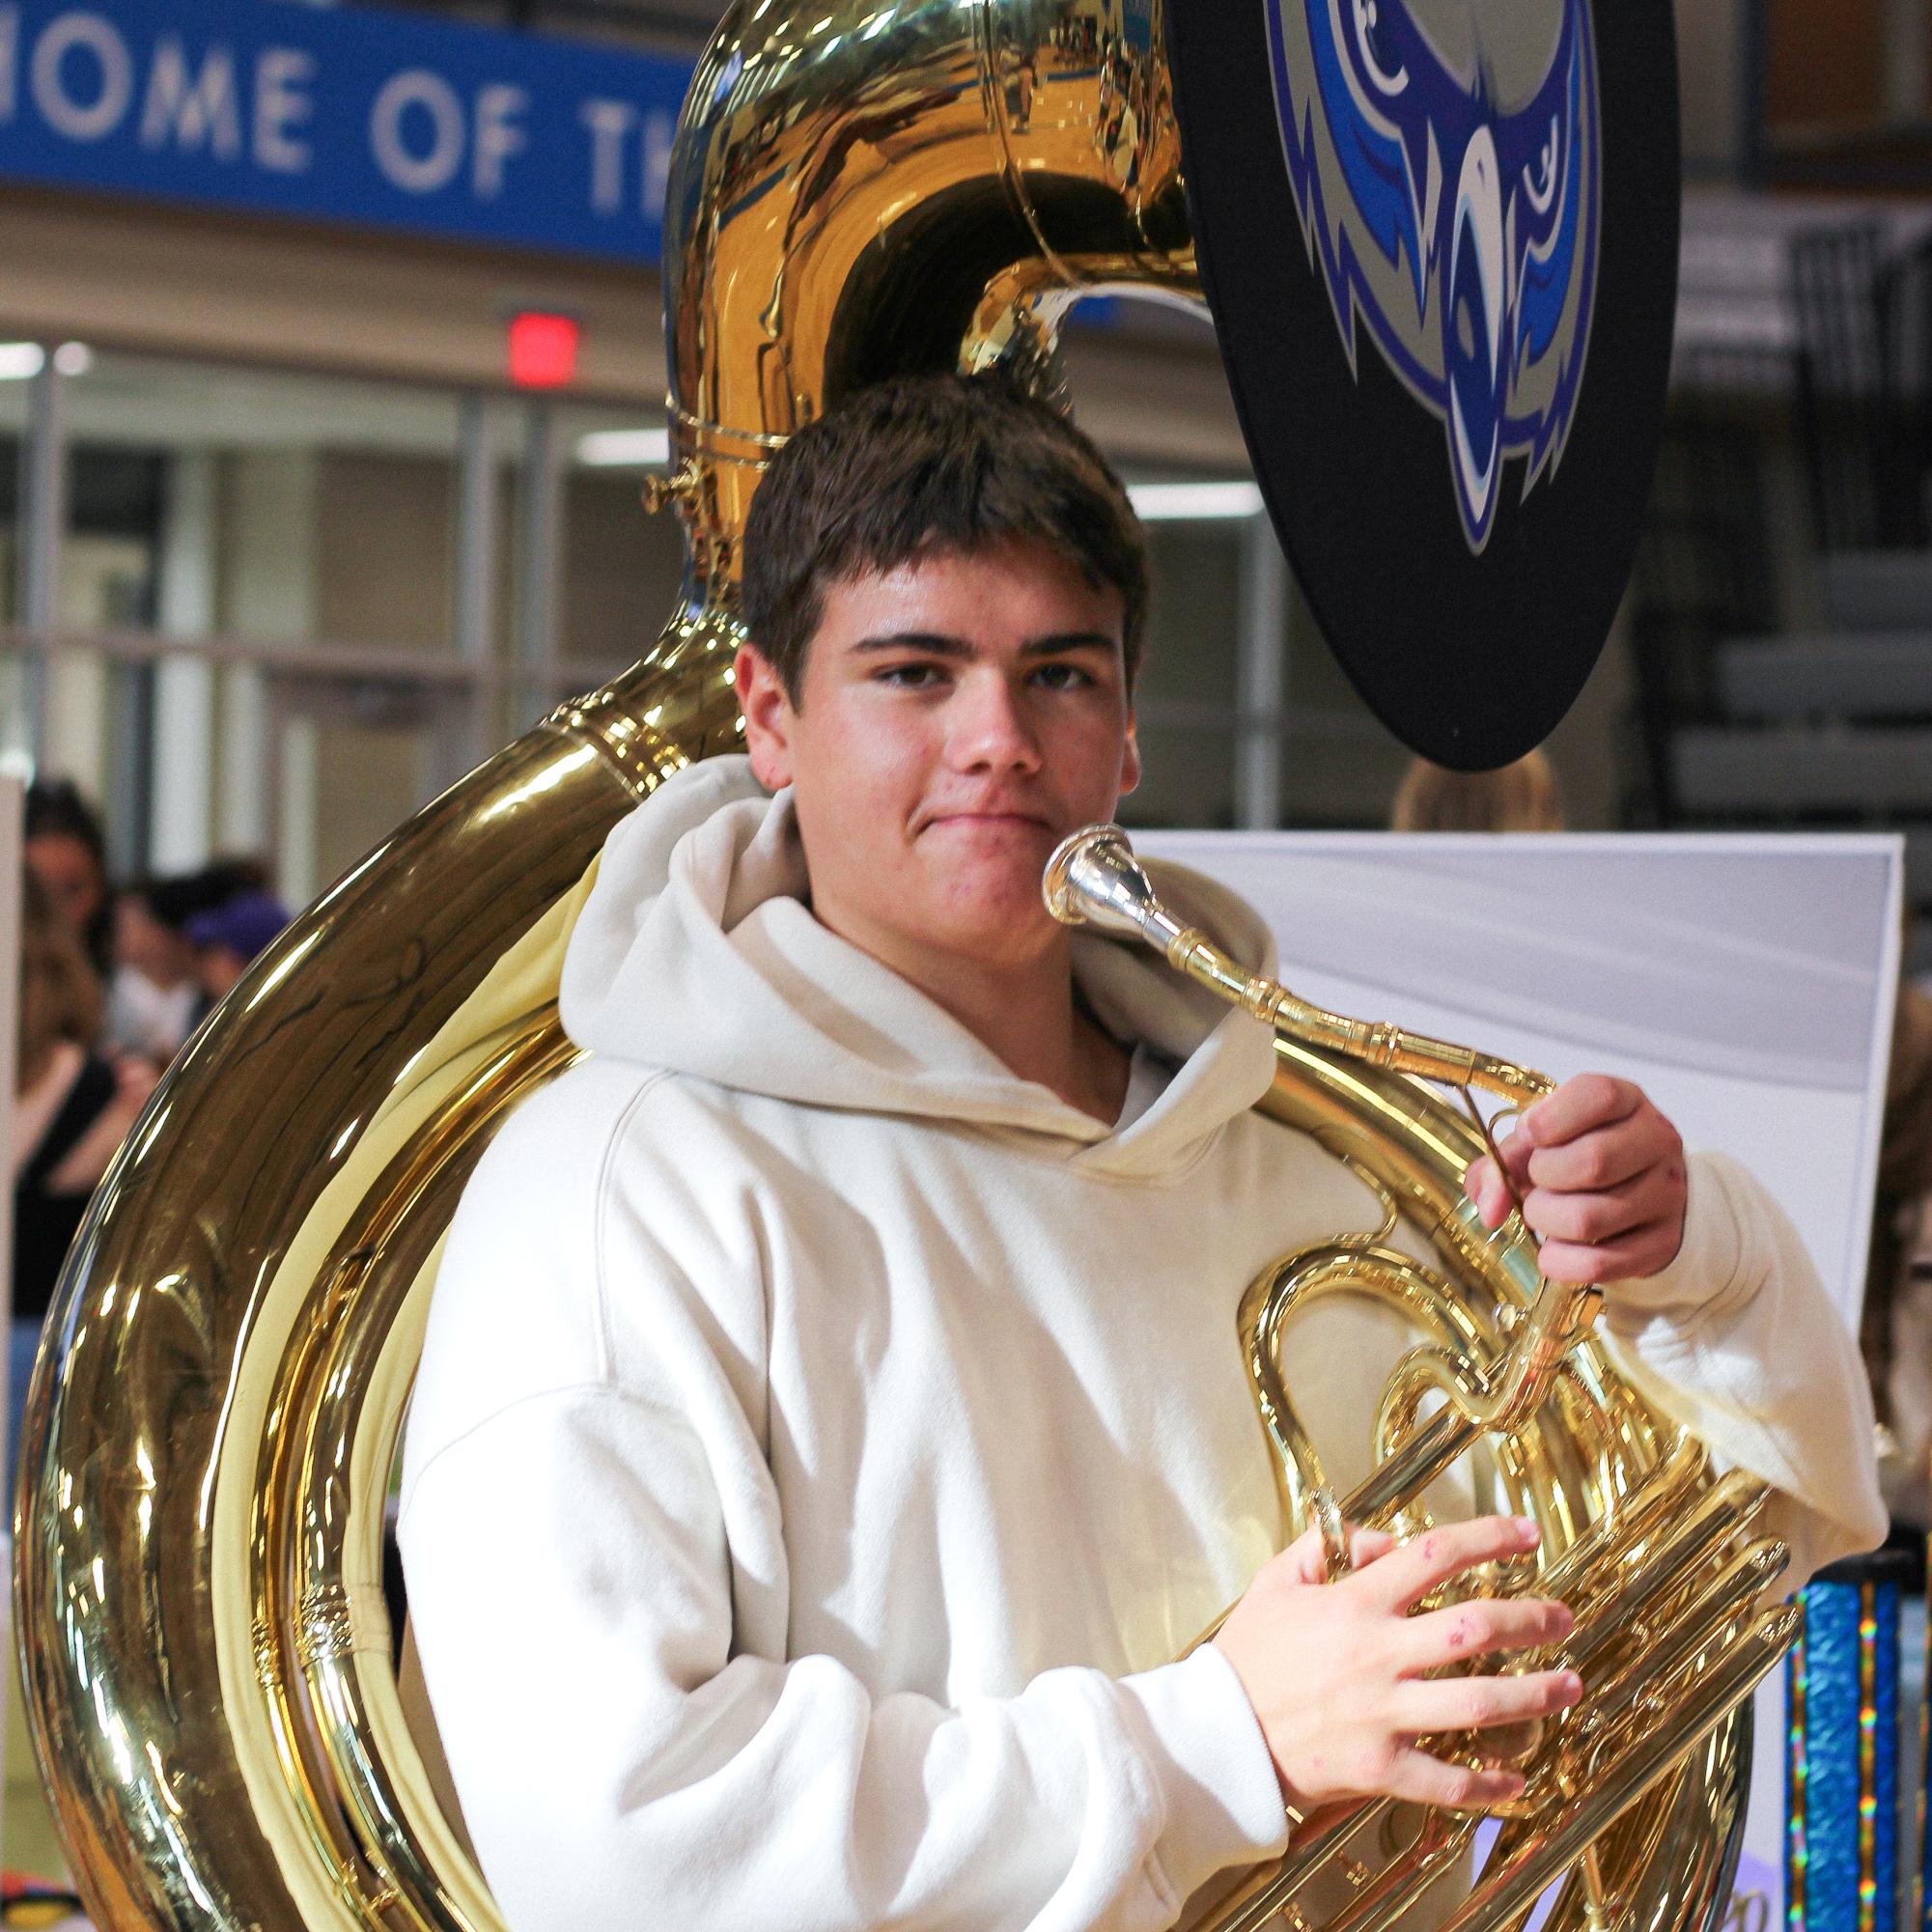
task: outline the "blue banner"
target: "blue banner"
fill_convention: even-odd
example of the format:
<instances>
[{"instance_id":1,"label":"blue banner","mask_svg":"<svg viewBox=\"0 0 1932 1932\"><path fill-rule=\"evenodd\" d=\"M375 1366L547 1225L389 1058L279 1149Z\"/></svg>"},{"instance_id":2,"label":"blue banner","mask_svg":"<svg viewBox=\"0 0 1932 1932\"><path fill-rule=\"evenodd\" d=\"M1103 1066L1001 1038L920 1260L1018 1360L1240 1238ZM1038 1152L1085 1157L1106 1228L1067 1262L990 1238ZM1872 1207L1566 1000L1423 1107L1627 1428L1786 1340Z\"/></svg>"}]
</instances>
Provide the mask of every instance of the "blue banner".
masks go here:
<instances>
[{"instance_id":1,"label":"blue banner","mask_svg":"<svg viewBox=\"0 0 1932 1932\"><path fill-rule=\"evenodd\" d=\"M262 0L0 0L0 178L645 263L658 260L668 154L691 65L670 57L461 25L361 7L317 8Z\"/></svg>"}]
</instances>

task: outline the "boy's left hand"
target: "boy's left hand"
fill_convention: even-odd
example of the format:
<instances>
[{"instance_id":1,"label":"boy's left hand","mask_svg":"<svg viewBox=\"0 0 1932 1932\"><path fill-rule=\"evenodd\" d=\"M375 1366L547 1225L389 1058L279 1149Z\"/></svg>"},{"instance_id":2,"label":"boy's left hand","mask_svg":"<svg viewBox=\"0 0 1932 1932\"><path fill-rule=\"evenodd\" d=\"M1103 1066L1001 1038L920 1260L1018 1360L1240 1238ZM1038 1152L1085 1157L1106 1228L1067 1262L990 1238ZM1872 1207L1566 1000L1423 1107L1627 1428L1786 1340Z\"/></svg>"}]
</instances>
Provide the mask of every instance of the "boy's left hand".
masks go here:
<instances>
[{"instance_id":1,"label":"boy's left hand","mask_svg":"<svg viewBox=\"0 0 1932 1932\"><path fill-rule=\"evenodd\" d=\"M1498 1149L1523 1203L1525 1220L1541 1241L1542 1272L1553 1280L1591 1284L1654 1275L1673 1261L1682 1244L1688 1194L1683 1144L1674 1127L1636 1084L1598 1073L1573 1077L1527 1109ZM1487 1226L1499 1226L1513 1204L1492 1160L1484 1155L1467 1170L1466 1187Z\"/></svg>"}]
</instances>

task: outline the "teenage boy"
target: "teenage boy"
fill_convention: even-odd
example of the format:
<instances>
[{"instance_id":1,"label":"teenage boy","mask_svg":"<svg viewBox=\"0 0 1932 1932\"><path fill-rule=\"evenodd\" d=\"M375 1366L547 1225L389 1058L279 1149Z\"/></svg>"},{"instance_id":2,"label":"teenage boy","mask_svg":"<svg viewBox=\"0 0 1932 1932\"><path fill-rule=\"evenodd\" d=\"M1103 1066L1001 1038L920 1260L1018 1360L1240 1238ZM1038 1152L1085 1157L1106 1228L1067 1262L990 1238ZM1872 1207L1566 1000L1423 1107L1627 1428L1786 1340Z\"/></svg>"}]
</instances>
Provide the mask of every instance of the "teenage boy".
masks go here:
<instances>
[{"instance_id":1,"label":"teenage boy","mask_svg":"<svg viewBox=\"0 0 1932 1932\"><path fill-rule=\"evenodd\" d=\"M861 394L789 442L760 489L745 547L748 647L736 662L750 752L681 773L614 831L563 969L564 1023L591 1055L508 1121L465 1193L443 1264L409 1424L401 1527L414 1626L441 1737L483 1867L515 1932L569 1928L1165 1927L1215 1874L1279 1851L1297 1814L1358 1792L1476 1806L1510 1794L1515 1775L1440 1763L1418 1737L1557 1710L1580 1693L1567 1672L1427 1680L1435 1665L1517 1652L1562 1635L1569 1612L1538 1599L1409 1614L1436 1582L1534 1542L1528 1525L1483 1517L1403 1548L1358 1533L1356 1572L1329 1585L1308 1539L1288 1550L1233 1330L1241 1289L1282 1250L1380 1218L1364 1188L1310 1141L1252 1111L1273 1072L1269 1035L1139 952L1064 930L1041 907L1042 863L1065 832L1109 816L1139 774L1132 699L1147 584L1141 535L1121 488L1088 442L1052 412L990 384L934 378ZM1803 1569L1880 1538L1868 1402L1856 1356L1790 1227L1734 1164L1683 1158L1675 1132L1637 1088L1595 1075L1571 1081L1527 1114L1507 1152L1553 1275L1611 1283L1607 1336L1647 1392L1783 1492L1777 1514ZM1163 895L1246 959L1270 957L1260 919L1211 882L1162 867ZM1364 1381L1356 1350L1318 1364L1324 1385ZM1500 1177L1471 1174L1484 1213L1501 1218ZM1170 1662L1234 1598L1218 1639Z\"/></svg>"}]
</instances>

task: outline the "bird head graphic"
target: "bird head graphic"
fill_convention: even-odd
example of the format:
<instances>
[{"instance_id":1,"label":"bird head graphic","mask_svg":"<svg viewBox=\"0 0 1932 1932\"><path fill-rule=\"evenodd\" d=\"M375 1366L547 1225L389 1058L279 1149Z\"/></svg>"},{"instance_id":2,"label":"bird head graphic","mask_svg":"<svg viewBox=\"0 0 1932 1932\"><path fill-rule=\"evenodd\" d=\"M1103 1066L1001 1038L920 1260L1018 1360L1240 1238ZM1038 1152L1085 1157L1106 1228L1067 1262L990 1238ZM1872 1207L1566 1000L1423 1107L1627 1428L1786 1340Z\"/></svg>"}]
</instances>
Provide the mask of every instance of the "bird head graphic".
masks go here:
<instances>
[{"instance_id":1,"label":"bird head graphic","mask_svg":"<svg viewBox=\"0 0 1932 1932\"><path fill-rule=\"evenodd\" d=\"M1581 385L1596 283L1601 165L1595 50L1587 0L1264 0L1283 145L1304 240L1321 272L1352 368L1364 325L1397 377L1444 424L1451 487L1470 550L1483 549L1493 527L1505 456L1527 456L1525 494L1560 457Z\"/></svg>"}]
</instances>

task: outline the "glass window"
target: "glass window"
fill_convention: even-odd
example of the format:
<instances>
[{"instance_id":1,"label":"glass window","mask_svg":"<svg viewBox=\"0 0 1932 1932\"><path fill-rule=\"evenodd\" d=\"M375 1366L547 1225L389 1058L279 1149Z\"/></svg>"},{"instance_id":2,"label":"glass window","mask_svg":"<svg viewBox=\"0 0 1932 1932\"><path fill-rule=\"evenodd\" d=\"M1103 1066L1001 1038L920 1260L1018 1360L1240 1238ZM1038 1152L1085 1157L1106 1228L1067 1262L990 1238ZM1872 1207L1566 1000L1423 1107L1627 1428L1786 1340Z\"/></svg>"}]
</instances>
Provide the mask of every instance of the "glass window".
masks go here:
<instances>
[{"instance_id":1,"label":"glass window","mask_svg":"<svg viewBox=\"0 0 1932 1932\"><path fill-rule=\"evenodd\" d=\"M685 571L680 519L669 511L648 516L640 499L645 479L665 469L669 441L662 409L616 410L570 406L559 411L565 466L565 521L560 656L572 665L594 667L598 677L629 665L651 647L674 607Z\"/></svg>"},{"instance_id":2,"label":"glass window","mask_svg":"<svg viewBox=\"0 0 1932 1932\"><path fill-rule=\"evenodd\" d=\"M461 398L450 391L70 348L61 352L70 481L54 648L45 654L42 768L70 776L102 803L118 870L181 869L223 849L270 857L287 897L302 902L447 780L448 688L426 674L455 654L457 471ZM19 437L25 420L24 384L0 384L0 434ZM4 575L14 579L12 502L5 504Z\"/></svg>"}]
</instances>

